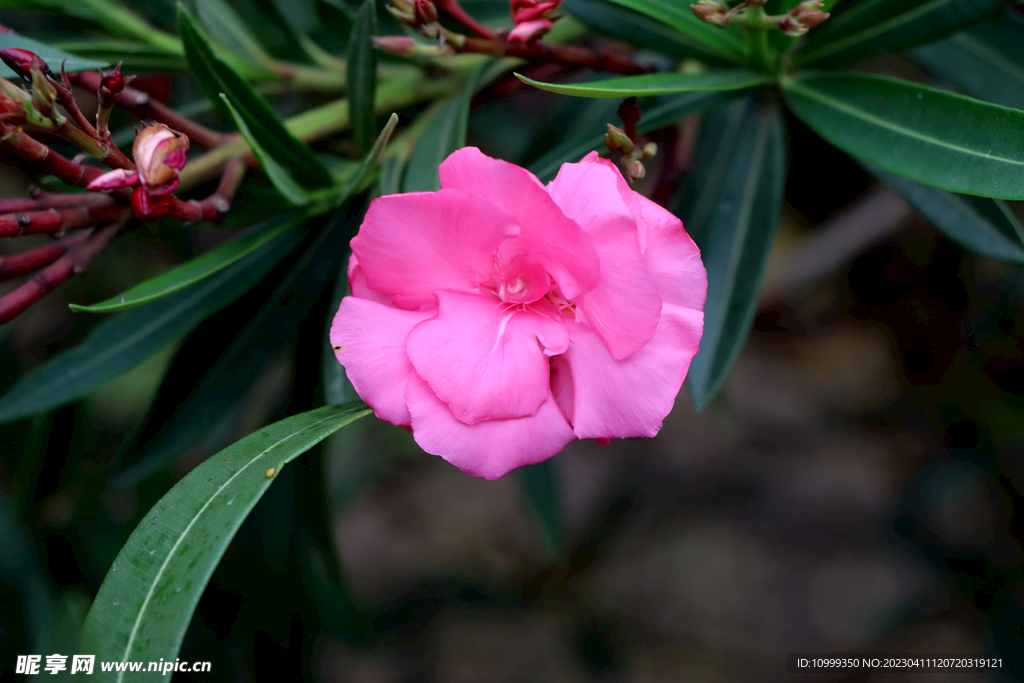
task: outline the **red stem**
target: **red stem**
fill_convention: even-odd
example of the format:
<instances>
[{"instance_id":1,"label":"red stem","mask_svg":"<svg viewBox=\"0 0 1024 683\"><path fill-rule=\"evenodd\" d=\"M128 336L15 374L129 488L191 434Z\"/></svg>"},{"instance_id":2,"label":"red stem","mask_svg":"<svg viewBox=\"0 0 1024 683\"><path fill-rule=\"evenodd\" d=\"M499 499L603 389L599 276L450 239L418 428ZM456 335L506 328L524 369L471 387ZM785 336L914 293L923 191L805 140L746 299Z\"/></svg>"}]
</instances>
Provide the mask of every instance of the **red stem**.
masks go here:
<instances>
[{"instance_id":1,"label":"red stem","mask_svg":"<svg viewBox=\"0 0 1024 683\"><path fill-rule=\"evenodd\" d=\"M88 193L70 193L60 194L40 193L28 198L17 198L0 200L0 214L4 214L62 208L108 206L114 204L114 199L109 195L93 192Z\"/></svg>"},{"instance_id":2,"label":"red stem","mask_svg":"<svg viewBox=\"0 0 1024 683\"><path fill-rule=\"evenodd\" d=\"M19 253L0 257L0 281L14 279L35 271L55 261L66 253L70 249L75 247L82 243L92 234L92 230L79 232L63 240L34 249Z\"/></svg>"},{"instance_id":3,"label":"red stem","mask_svg":"<svg viewBox=\"0 0 1024 683\"><path fill-rule=\"evenodd\" d=\"M218 187L213 194L202 200L182 201L173 196L170 201L168 217L177 219L186 222L194 222L211 221L225 214L229 209L234 195L245 174L246 165L243 159L237 158L229 161L225 167Z\"/></svg>"},{"instance_id":4,"label":"red stem","mask_svg":"<svg viewBox=\"0 0 1024 683\"><path fill-rule=\"evenodd\" d=\"M613 53L601 54L584 47L570 45L550 44L539 42L522 43L466 37L461 51L466 52L521 58L531 61L543 61L554 62L570 68L587 67L595 70L628 75L638 75L647 73L651 70L635 62L627 56Z\"/></svg>"},{"instance_id":5,"label":"red stem","mask_svg":"<svg viewBox=\"0 0 1024 683\"><path fill-rule=\"evenodd\" d=\"M81 273L93 259L109 242L125 224L123 220L112 223L90 235L84 243L74 248L47 267L37 273L27 282L0 298L0 325L7 323L73 275Z\"/></svg>"},{"instance_id":6,"label":"red stem","mask_svg":"<svg viewBox=\"0 0 1024 683\"><path fill-rule=\"evenodd\" d=\"M486 39L492 40L496 38L496 34L492 31L475 20L462 8L457 0L436 0L435 5L438 9L445 11L453 19L480 36Z\"/></svg>"},{"instance_id":7,"label":"red stem","mask_svg":"<svg viewBox=\"0 0 1024 683\"><path fill-rule=\"evenodd\" d=\"M186 134L192 143L204 148L215 148L222 140L222 135L184 117L165 105L152 99L147 93L126 86L117 97L117 104L142 119L151 119L164 124L175 130ZM101 84L101 76L98 72L84 71L69 75L73 82L93 93L97 93Z\"/></svg>"},{"instance_id":8,"label":"red stem","mask_svg":"<svg viewBox=\"0 0 1024 683\"><path fill-rule=\"evenodd\" d=\"M115 219L126 210L121 206L98 206L96 207L81 207L24 212L0 216L0 238L43 233L57 233Z\"/></svg>"}]
</instances>

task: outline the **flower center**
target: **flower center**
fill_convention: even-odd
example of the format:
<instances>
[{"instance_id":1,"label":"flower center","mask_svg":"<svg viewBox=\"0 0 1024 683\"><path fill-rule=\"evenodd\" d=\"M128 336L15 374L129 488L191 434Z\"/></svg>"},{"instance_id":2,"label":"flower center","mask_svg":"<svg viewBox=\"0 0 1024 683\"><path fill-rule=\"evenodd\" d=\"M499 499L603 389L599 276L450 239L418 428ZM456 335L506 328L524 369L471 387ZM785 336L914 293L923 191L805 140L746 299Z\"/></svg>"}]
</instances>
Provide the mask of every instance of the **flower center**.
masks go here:
<instances>
[{"instance_id":1,"label":"flower center","mask_svg":"<svg viewBox=\"0 0 1024 683\"><path fill-rule=\"evenodd\" d=\"M543 297L548 293L551 283L549 275L544 268L533 259L525 255L517 255L509 263L502 267L497 292L500 299L505 302L515 304L527 304L535 302Z\"/></svg>"}]
</instances>

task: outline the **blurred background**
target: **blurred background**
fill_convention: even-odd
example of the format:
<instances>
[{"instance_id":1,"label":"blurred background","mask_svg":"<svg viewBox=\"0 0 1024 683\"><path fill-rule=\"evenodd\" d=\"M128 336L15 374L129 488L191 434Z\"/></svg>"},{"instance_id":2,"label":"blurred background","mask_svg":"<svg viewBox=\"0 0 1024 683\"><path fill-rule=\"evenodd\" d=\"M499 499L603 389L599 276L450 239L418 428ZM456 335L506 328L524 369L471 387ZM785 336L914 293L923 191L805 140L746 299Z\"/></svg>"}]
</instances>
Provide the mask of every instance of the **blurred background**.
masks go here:
<instances>
[{"instance_id":1,"label":"blurred background","mask_svg":"<svg viewBox=\"0 0 1024 683\"><path fill-rule=\"evenodd\" d=\"M657 438L573 443L545 469L526 468L494 483L473 478L419 449L404 430L367 417L284 469L235 538L204 595L184 641L181 659L211 661L211 674L177 674L173 680L247 681L287 679L347 683L491 683L832 681L1017 681L1024 677L1024 567L1022 553L1024 276L1018 268L975 256L940 235L861 168L791 118L787 121L791 150L785 208L753 332L717 400L695 415L684 388ZM319 366L333 294L329 287L313 300L278 352L251 370L256 379L199 443L151 477L127 484L110 476L162 427L269 294L262 285L205 323L190 338L75 404L0 429L0 678L12 677L17 654L66 652L108 567L142 515L194 465L262 424L308 409L322 399ZM229 228L154 223L119 238L79 277L0 331L0 389L84 338L99 316L71 314L66 304L104 299L227 238ZM476 96L468 139L488 154L530 165L557 141L613 120L607 101L585 102L528 89L505 78ZM1004 659L1000 672L785 674L787 652L987 653ZM651 136L663 149L638 189L672 209L680 206L705 124L695 116ZM36 14L8 12L1 23L71 34L72 25ZM197 96L187 78L151 79L176 104ZM29 181L15 168L0 169L0 195L23 196ZM927 80L931 75L907 59L890 59L871 68ZM523 496L524 485L556 490L552 509L537 509ZM337 220L352 234L360 219L358 202ZM236 208L260 213L258 183Z\"/></svg>"}]
</instances>

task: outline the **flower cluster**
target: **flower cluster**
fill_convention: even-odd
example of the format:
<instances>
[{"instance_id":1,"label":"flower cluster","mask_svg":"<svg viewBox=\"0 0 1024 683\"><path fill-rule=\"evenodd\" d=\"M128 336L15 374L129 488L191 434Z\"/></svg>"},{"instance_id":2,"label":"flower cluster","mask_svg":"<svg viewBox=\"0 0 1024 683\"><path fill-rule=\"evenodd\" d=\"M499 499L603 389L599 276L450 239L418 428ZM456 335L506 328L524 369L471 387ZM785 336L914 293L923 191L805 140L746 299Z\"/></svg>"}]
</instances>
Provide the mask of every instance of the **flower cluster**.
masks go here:
<instances>
[{"instance_id":1,"label":"flower cluster","mask_svg":"<svg viewBox=\"0 0 1024 683\"><path fill-rule=\"evenodd\" d=\"M454 152L440 167L441 191L380 197L372 203L352 247L349 274L352 296L344 298L331 329L331 342L355 389L383 420L409 428L419 445L474 475L496 479L514 468L551 458L572 440L654 436L672 407L702 335L706 277L698 250L675 216L631 190L614 165L592 153L577 164L564 164L555 180L546 186L524 168L488 157L473 147Z\"/></svg>"},{"instance_id":2,"label":"flower cluster","mask_svg":"<svg viewBox=\"0 0 1024 683\"><path fill-rule=\"evenodd\" d=\"M508 35L508 40L514 42L529 42L537 39L549 32L553 26L553 14L561 4L561 0L510 0L511 12L514 27Z\"/></svg>"}]
</instances>

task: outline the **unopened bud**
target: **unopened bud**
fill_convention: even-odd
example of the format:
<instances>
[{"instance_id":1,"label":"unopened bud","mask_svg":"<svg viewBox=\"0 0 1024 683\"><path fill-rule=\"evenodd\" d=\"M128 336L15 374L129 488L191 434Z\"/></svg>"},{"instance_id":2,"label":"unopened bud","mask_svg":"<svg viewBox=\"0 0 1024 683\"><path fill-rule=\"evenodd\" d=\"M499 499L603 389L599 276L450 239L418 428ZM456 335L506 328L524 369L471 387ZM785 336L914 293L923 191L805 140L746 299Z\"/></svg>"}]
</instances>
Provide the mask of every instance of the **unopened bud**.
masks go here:
<instances>
[{"instance_id":1,"label":"unopened bud","mask_svg":"<svg viewBox=\"0 0 1024 683\"><path fill-rule=\"evenodd\" d=\"M803 12L814 10L823 7L823 3L818 0L805 0L790 10L790 14L796 16Z\"/></svg>"},{"instance_id":2,"label":"unopened bud","mask_svg":"<svg viewBox=\"0 0 1024 683\"><path fill-rule=\"evenodd\" d=\"M421 24L435 24L438 20L438 15L436 7L431 0L415 0L414 7L414 15L417 21Z\"/></svg>"},{"instance_id":3,"label":"unopened bud","mask_svg":"<svg viewBox=\"0 0 1024 683\"><path fill-rule=\"evenodd\" d=\"M544 18L541 18L519 23L509 32L507 39L511 42L518 42L527 43L536 40L551 31L553 25L551 20Z\"/></svg>"},{"instance_id":4,"label":"unopened bud","mask_svg":"<svg viewBox=\"0 0 1024 683\"><path fill-rule=\"evenodd\" d=\"M389 5L386 8L389 13L397 20L401 23L412 28L417 28L419 24L412 10L405 10Z\"/></svg>"},{"instance_id":5,"label":"unopened bud","mask_svg":"<svg viewBox=\"0 0 1024 683\"><path fill-rule=\"evenodd\" d=\"M396 56L405 57L413 56L416 46L415 41L411 38L403 36L386 36L380 37L374 36L372 39L374 47L379 50Z\"/></svg>"},{"instance_id":6,"label":"unopened bud","mask_svg":"<svg viewBox=\"0 0 1024 683\"><path fill-rule=\"evenodd\" d=\"M827 19L831 15L829 13L818 11L806 11L799 14L797 18L802 25L807 28L812 28L819 25Z\"/></svg>"},{"instance_id":7,"label":"unopened bud","mask_svg":"<svg viewBox=\"0 0 1024 683\"><path fill-rule=\"evenodd\" d=\"M639 160L631 158L624 159L624 164L627 176L631 180L639 180L645 176L645 167Z\"/></svg>"},{"instance_id":8,"label":"unopened bud","mask_svg":"<svg viewBox=\"0 0 1024 683\"><path fill-rule=\"evenodd\" d=\"M642 159L650 159L657 155L658 148L657 144L652 142L647 142L642 148Z\"/></svg>"},{"instance_id":9,"label":"unopened bud","mask_svg":"<svg viewBox=\"0 0 1024 683\"><path fill-rule=\"evenodd\" d=\"M0 51L0 59L27 83L33 83L32 71L38 71L51 78L55 78L45 61L33 52L17 48L7 48Z\"/></svg>"},{"instance_id":10,"label":"unopened bud","mask_svg":"<svg viewBox=\"0 0 1024 683\"><path fill-rule=\"evenodd\" d=\"M634 146L633 142L623 130L616 127L611 124L607 124L607 133L605 136L605 142L609 150L629 154L633 152Z\"/></svg>"},{"instance_id":11,"label":"unopened bud","mask_svg":"<svg viewBox=\"0 0 1024 683\"><path fill-rule=\"evenodd\" d=\"M26 107L31 107L31 99L27 92L4 79L0 79L0 113L9 114L16 114L24 116Z\"/></svg>"},{"instance_id":12,"label":"unopened bud","mask_svg":"<svg viewBox=\"0 0 1024 683\"><path fill-rule=\"evenodd\" d=\"M100 88L101 94L106 97L117 97L123 90L126 84L126 80L121 72L121 62L113 70L102 76Z\"/></svg>"},{"instance_id":13,"label":"unopened bud","mask_svg":"<svg viewBox=\"0 0 1024 683\"><path fill-rule=\"evenodd\" d=\"M713 0L701 0L699 4L689 6L697 18L704 22L712 24L723 28L728 26L730 22L730 17L728 11L724 6Z\"/></svg>"},{"instance_id":14,"label":"unopened bud","mask_svg":"<svg viewBox=\"0 0 1024 683\"><path fill-rule=\"evenodd\" d=\"M807 27L800 23L798 19L791 15L785 15L779 22L778 27L786 36L796 37L800 36L807 32Z\"/></svg>"},{"instance_id":15,"label":"unopened bud","mask_svg":"<svg viewBox=\"0 0 1024 683\"><path fill-rule=\"evenodd\" d=\"M47 77L38 68L31 71L32 79L32 85L31 100L33 108L46 119L54 119L55 115L59 117L54 108L54 103L57 95L56 90Z\"/></svg>"},{"instance_id":16,"label":"unopened bud","mask_svg":"<svg viewBox=\"0 0 1024 683\"><path fill-rule=\"evenodd\" d=\"M133 211L136 217L142 220L153 220L165 217L169 214L172 198L170 195L152 196L145 186L139 186L134 191L132 197L132 205Z\"/></svg>"}]
</instances>

